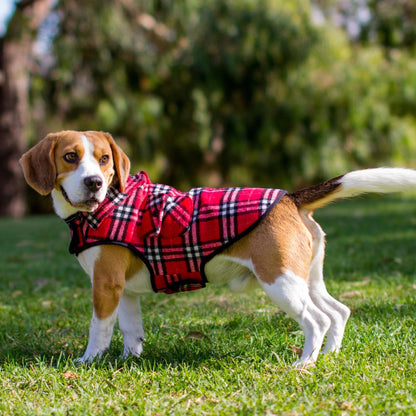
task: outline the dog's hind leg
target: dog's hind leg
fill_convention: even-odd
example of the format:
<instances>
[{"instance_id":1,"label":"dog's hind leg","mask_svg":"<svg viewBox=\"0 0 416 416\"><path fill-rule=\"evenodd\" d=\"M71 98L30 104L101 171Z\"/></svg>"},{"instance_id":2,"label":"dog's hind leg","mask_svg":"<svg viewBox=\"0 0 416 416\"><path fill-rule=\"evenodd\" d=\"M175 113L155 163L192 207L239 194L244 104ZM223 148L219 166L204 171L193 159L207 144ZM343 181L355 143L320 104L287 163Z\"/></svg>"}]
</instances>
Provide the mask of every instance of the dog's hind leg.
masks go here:
<instances>
[{"instance_id":1,"label":"dog's hind leg","mask_svg":"<svg viewBox=\"0 0 416 416\"><path fill-rule=\"evenodd\" d=\"M312 299L317 306L331 318L331 325L327 333L327 338L323 353L333 352L337 352L340 350L342 342L347 321L350 315L350 311L348 307L335 299L328 293L323 281L310 282L310 294Z\"/></svg>"},{"instance_id":2,"label":"dog's hind leg","mask_svg":"<svg viewBox=\"0 0 416 416\"><path fill-rule=\"evenodd\" d=\"M118 312L119 326L124 338L124 347L123 358L127 358L130 354L136 357L139 357L142 351L142 343L144 339L144 331L143 331L139 296L124 293L120 302Z\"/></svg>"},{"instance_id":3,"label":"dog's hind leg","mask_svg":"<svg viewBox=\"0 0 416 416\"><path fill-rule=\"evenodd\" d=\"M350 315L350 311L348 307L335 299L328 293L324 282L323 271L323 267L325 251L325 235L319 224L314 221L310 215L303 214L302 217L306 225L312 234L313 258L310 266L308 283L310 296L315 305L323 312L331 318L331 325L327 333L327 340L323 352L326 353L335 351L336 353L340 349L347 321Z\"/></svg>"},{"instance_id":4,"label":"dog's hind leg","mask_svg":"<svg viewBox=\"0 0 416 416\"><path fill-rule=\"evenodd\" d=\"M329 317L318 308L315 305L309 295L309 289L305 280L297 276L292 272L288 271L277 278L274 282L270 284L260 281L260 283L268 296L285 312L292 318L298 322L304 333L305 341L302 356L294 365L302 367L315 362L322 346L323 340L331 322Z\"/></svg>"},{"instance_id":5,"label":"dog's hind leg","mask_svg":"<svg viewBox=\"0 0 416 416\"><path fill-rule=\"evenodd\" d=\"M331 323L330 318L316 306L310 296L307 281L309 274L310 263L313 257L312 246L312 237L310 232L299 215L297 208L289 198L282 198L282 200L268 216L252 233L249 239L242 240L233 247L236 253L239 249L240 257L251 260L251 270L268 296L276 303L279 308L298 322L304 332L305 340L302 356L295 364L299 366L303 366L314 362L318 356L326 333Z\"/></svg>"}]
</instances>

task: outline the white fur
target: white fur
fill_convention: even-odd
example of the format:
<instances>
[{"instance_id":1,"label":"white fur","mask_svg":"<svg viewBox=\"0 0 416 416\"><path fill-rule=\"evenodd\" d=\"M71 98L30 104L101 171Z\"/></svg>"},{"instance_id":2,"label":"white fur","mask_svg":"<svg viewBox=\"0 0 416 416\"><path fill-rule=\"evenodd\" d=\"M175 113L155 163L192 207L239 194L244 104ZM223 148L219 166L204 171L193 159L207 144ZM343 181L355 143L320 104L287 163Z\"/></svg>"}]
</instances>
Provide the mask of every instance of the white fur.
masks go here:
<instances>
[{"instance_id":1,"label":"white fur","mask_svg":"<svg viewBox=\"0 0 416 416\"><path fill-rule=\"evenodd\" d=\"M386 193L416 191L416 171L411 169L399 168L376 168L374 169L368 169L353 171L342 176L340 180L341 186L336 192L325 198L327 202L342 198L347 198L366 193Z\"/></svg>"},{"instance_id":2,"label":"white fur","mask_svg":"<svg viewBox=\"0 0 416 416\"><path fill-rule=\"evenodd\" d=\"M58 216L64 219L69 217L79 211L77 208L75 208L68 203L65 199L60 190L54 189L53 189L51 194L53 202L54 210Z\"/></svg>"},{"instance_id":3,"label":"white fur","mask_svg":"<svg viewBox=\"0 0 416 416\"><path fill-rule=\"evenodd\" d=\"M304 333L305 341L302 355L295 365L302 367L312 363L316 361L322 345L324 337L331 324L330 318L315 305L309 294L309 289L306 282L301 278L295 275L292 271L288 270L287 272L277 278L274 283L269 284L259 280L262 287L268 296L276 303L279 308L285 312L292 318L297 321Z\"/></svg>"},{"instance_id":4,"label":"white fur","mask_svg":"<svg viewBox=\"0 0 416 416\"><path fill-rule=\"evenodd\" d=\"M82 362L88 363L92 362L94 358L100 358L102 355L109 347L113 332L113 330L117 315L117 309L108 317L104 319L98 319L96 316L94 311L90 326L89 332L89 336L88 345L86 350L83 356L76 361L81 363Z\"/></svg>"},{"instance_id":5,"label":"white fur","mask_svg":"<svg viewBox=\"0 0 416 416\"><path fill-rule=\"evenodd\" d=\"M104 177L99 164L93 153L94 151L94 146L92 142L87 139L85 135L80 136L84 147L84 154L76 170L69 173L62 183L62 185L67 193L70 200L74 203L81 203L85 198L84 179L91 176L99 176L103 182L103 187L97 192L96 196L100 201L104 200L107 190Z\"/></svg>"},{"instance_id":6,"label":"white fur","mask_svg":"<svg viewBox=\"0 0 416 416\"><path fill-rule=\"evenodd\" d=\"M149 270L145 267L142 267L139 271L128 280L126 282L124 292L132 296L137 295L147 294L154 293L151 283Z\"/></svg>"},{"instance_id":7,"label":"white fur","mask_svg":"<svg viewBox=\"0 0 416 416\"><path fill-rule=\"evenodd\" d=\"M100 254L101 248L100 246L93 246L83 251L78 254L77 258L80 264L83 269L91 278L92 281L92 279L94 271L94 266Z\"/></svg>"},{"instance_id":8,"label":"white fur","mask_svg":"<svg viewBox=\"0 0 416 416\"><path fill-rule=\"evenodd\" d=\"M327 341L325 346L324 353L333 352L337 352L340 350L346 324L350 314L349 308L330 296L326 289L323 273L323 267L325 251L325 234L317 222L310 215L302 211L300 213L303 221L311 233L312 237L312 242L313 258L310 265L308 282L309 290L309 294L312 300L317 307L330 318L331 323L327 333Z\"/></svg>"},{"instance_id":9,"label":"white fur","mask_svg":"<svg viewBox=\"0 0 416 416\"><path fill-rule=\"evenodd\" d=\"M144 339L144 333L142 323L140 304L138 296L132 296L126 293L124 293L120 303L118 311L119 325L124 338L124 347L123 358L126 358L131 355L139 357L142 351L142 343Z\"/></svg>"},{"instance_id":10,"label":"white fur","mask_svg":"<svg viewBox=\"0 0 416 416\"><path fill-rule=\"evenodd\" d=\"M208 282L215 284L219 284L228 283L230 290L236 292L246 291L247 290L258 286L254 271L254 266L251 259L242 259L226 255L219 254L208 262L205 267L205 271Z\"/></svg>"}]
</instances>

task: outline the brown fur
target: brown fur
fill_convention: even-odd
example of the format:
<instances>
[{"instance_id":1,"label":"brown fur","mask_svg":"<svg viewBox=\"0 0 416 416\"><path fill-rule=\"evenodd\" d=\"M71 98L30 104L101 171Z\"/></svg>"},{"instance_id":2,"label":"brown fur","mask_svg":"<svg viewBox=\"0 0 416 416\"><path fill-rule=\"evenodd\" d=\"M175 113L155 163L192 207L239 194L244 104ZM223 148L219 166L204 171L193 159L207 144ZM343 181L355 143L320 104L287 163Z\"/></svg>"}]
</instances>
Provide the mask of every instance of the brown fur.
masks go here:
<instances>
[{"instance_id":1,"label":"brown fur","mask_svg":"<svg viewBox=\"0 0 416 416\"><path fill-rule=\"evenodd\" d=\"M230 247L226 254L245 260L251 259L259 278L266 283L271 284L282 274L287 270L291 270L297 275L306 280L308 276L309 266L312 256L312 240L311 235L299 215L298 209L289 197L285 195L272 211L254 230L241 240Z\"/></svg>"},{"instance_id":2,"label":"brown fur","mask_svg":"<svg viewBox=\"0 0 416 416\"><path fill-rule=\"evenodd\" d=\"M307 209L312 211L328 204L327 200L333 198L330 198L331 195L339 191L341 176L334 178L317 185L291 193L289 196L297 207Z\"/></svg>"},{"instance_id":3,"label":"brown fur","mask_svg":"<svg viewBox=\"0 0 416 416\"><path fill-rule=\"evenodd\" d=\"M20 160L27 183L38 192L42 195L47 195L52 191L55 185L57 172L55 163L54 162L54 151L58 135L56 134L49 134L44 139L23 155Z\"/></svg>"},{"instance_id":4,"label":"brown fur","mask_svg":"<svg viewBox=\"0 0 416 416\"><path fill-rule=\"evenodd\" d=\"M103 319L108 317L113 313L119 302L126 282L145 265L128 249L121 246L113 245L103 245L100 249L100 254L96 261L94 266L93 285L93 299L94 309L98 318Z\"/></svg>"}]
</instances>

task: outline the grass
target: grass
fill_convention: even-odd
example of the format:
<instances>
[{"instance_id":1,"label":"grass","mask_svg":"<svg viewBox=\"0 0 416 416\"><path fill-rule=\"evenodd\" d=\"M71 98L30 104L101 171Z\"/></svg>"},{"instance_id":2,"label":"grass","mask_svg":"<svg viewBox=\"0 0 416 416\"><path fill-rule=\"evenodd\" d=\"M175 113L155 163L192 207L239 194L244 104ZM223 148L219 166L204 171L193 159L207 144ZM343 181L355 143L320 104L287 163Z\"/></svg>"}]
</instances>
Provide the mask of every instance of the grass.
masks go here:
<instances>
[{"instance_id":1,"label":"grass","mask_svg":"<svg viewBox=\"0 0 416 416\"><path fill-rule=\"evenodd\" d=\"M316 216L328 235L326 270L326 280L329 291L353 310L339 356L321 357L315 367L300 371L290 365L297 358L288 345L302 346L303 337L296 323L281 314L260 290L250 294L232 295L227 289L210 286L204 290L171 296L157 295L143 297L142 306L147 337L142 357L121 362L118 357L122 350L122 337L117 329L108 356L90 367L73 365L72 360L82 354L86 345L91 309L91 286L73 257L67 253L68 233L65 223L53 216L28 218L21 220L0 220L0 413L6 415L189 415L401 415L416 414L415 324L416 308L416 232L415 201L410 199L373 198L343 202L324 209Z\"/></svg>"}]
</instances>

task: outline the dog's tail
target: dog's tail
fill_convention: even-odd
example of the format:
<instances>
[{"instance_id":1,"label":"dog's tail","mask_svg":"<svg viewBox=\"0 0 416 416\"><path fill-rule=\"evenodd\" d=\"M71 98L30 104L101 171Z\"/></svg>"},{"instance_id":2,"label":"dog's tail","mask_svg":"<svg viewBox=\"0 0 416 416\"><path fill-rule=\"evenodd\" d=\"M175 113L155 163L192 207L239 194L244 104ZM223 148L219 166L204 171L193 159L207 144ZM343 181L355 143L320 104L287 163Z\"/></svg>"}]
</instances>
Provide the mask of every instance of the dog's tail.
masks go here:
<instances>
[{"instance_id":1,"label":"dog's tail","mask_svg":"<svg viewBox=\"0 0 416 416\"><path fill-rule=\"evenodd\" d=\"M312 211L316 209L324 206L338 199L351 197L366 193L391 193L405 191L416 191L416 171L411 169L397 168L376 168L374 169L369 169L353 171L346 174L305 189L291 193L289 197L293 200L297 207Z\"/></svg>"}]
</instances>

